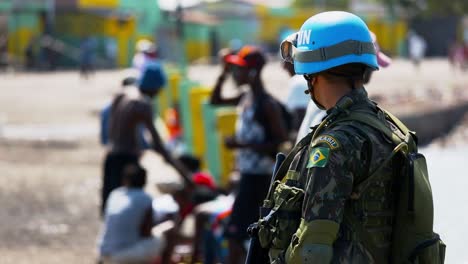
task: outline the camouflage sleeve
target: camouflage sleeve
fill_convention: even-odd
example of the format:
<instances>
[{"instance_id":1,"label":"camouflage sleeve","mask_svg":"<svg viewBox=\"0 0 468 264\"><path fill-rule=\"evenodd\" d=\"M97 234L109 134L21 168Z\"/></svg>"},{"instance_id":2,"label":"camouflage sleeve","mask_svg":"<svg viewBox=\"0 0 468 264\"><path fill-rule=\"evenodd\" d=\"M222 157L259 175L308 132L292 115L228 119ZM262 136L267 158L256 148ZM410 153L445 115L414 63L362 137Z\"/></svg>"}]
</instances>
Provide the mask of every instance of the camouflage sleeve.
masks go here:
<instances>
[{"instance_id":1,"label":"camouflage sleeve","mask_svg":"<svg viewBox=\"0 0 468 264\"><path fill-rule=\"evenodd\" d=\"M355 177L362 173L364 167L361 155L361 150L365 140L351 130L342 129L335 131L329 131L325 134L320 135L310 146L309 155L309 159L307 163L307 173L308 173L305 198L303 208L303 218L308 222L316 220L329 220L340 224L343 217L345 203L352 191L353 183Z\"/></svg>"}]
</instances>

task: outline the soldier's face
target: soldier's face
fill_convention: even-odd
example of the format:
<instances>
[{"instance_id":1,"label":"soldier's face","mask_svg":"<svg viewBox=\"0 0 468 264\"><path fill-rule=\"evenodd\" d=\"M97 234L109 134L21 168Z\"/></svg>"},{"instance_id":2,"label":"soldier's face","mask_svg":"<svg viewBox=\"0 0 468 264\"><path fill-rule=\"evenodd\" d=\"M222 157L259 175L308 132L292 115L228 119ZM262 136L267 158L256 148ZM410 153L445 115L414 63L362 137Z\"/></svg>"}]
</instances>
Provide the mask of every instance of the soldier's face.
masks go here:
<instances>
[{"instance_id":1,"label":"soldier's face","mask_svg":"<svg viewBox=\"0 0 468 264\"><path fill-rule=\"evenodd\" d=\"M304 75L304 77L306 80L308 84L308 91L310 96L313 101L317 106L320 109L325 110L325 108L321 102L320 97L320 88L316 86L319 86L318 80L318 76L316 75Z\"/></svg>"},{"instance_id":2,"label":"soldier's face","mask_svg":"<svg viewBox=\"0 0 468 264\"><path fill-rule=\"evenodd\" d=\"M311 97L311 99L314 99L314 88L316 76L312 75L304 75L304 79L305 79L308 85L308 93Z\"/></svg>"}]
</instances>

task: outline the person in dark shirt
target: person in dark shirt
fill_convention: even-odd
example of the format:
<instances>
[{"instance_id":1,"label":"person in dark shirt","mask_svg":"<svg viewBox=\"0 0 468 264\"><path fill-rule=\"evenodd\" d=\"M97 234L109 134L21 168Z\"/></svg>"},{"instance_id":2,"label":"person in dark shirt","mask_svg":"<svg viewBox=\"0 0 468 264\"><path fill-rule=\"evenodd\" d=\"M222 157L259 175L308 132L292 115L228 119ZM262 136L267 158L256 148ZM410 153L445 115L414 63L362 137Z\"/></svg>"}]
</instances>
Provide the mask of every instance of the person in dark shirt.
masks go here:
<instances>
[{"instance_id":1,"label":"person in dark shirt","mask_svg":"<svg viewBox=\"0 0 468 264\"><path fill-rule=\"evenodd\" d=\"M242 262L247 252L244 245L248 238L247 227L259 217L258 209L267 192L274 164L273 154L277 152L281 144L287 140L287 130L282 117L282 110L278 104L265 89L261 76L261 72L266 62L265 55L255 46L245 46L235 54L229 54L224 57L224 68L218 79L210 100L211 104L218 105L237 105L239 110L238 120L236 124L236 132L234 136L226 138L224 143L228 148L236 150L236 167L241 176L239 191L234 203L230 220L225 234L229 240L229 263L236 264ZM245 85L249 87L248 91L234 98L223 98L221 94L224 82L231 72L238 87Z\"/></svg>"}]
</instances>

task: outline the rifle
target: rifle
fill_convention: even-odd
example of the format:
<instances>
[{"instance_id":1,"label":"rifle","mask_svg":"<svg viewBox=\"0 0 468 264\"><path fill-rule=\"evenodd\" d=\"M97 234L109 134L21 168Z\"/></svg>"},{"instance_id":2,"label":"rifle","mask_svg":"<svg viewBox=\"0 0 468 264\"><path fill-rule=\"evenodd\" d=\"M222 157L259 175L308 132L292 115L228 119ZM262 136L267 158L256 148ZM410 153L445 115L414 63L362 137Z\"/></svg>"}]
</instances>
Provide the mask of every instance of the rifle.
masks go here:
<instances>
[{"instance_id":1,"label":"rifle","mask_svg":"<svg viewBox=\"0 0 468 264\"><path fill-rule=\"evenodd\" d=\"M250 237L250 243L247 255L245 264L265 264L269 263L268 248L262 248L259 240L258 235L259 225L257 221L248 227L247 231ZM282 153L278 153L276 156L276 160L270 185L270 190L275 181L275 176L279 168L285 159L287 157ZM269 213L269 210L263 210L262 206L260 209L260 218L266 217Z\"/></svg>"},{"instance_id":2,"label":"rifle","mask_svg":"<svg viewBox=\"0 0 468 264\"><path fill-rule=\"evenodd\" d=\"M311 132L297 143L295 146L290 152L287 157L282 153L278 153L276 157L276 161L268 193L263 205L260 209L260 218L268 222L276 212L267 204L267 201L271 200L271 196L274 191L275 186L274 182L278 180L280 181L284 178L290 165L297 153L299 153L302 149L310 144L312 137L312 132ZM247 231L251 237L249 249L245 264L265 264L269 263L268 249L262 248L258 236L258 232L260 227L258 222L257 222L250 225Z\"/></svg>"}]
</instances>

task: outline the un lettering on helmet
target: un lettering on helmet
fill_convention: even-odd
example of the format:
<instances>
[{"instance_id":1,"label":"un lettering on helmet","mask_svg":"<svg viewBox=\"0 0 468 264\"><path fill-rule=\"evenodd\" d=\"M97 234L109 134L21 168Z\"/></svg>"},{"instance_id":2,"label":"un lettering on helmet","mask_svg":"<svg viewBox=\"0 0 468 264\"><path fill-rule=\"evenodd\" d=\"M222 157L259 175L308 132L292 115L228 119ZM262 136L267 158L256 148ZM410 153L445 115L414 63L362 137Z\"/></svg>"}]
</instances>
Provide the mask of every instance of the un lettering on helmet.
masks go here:
<instances>
[{"instance_id":1,"label":"un lettering on helmet","mask_svg":"<svg viewBox=\"0 0 468 264\"><path fill-rule=\"evenodd\" d=\"M310 44L311 30L302 30L304 31L299 31L298 36L297 45Z\"/></svg>"}]
</instances>

